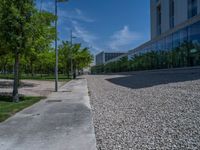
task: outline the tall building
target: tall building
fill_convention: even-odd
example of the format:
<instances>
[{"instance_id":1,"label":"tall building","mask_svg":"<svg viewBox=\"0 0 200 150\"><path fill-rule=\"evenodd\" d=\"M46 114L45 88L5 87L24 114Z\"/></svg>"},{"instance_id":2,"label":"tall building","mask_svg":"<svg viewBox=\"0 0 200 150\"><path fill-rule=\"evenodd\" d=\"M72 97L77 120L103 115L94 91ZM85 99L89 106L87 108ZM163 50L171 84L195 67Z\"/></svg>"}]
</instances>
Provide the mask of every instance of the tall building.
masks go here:
<instances>
[{"instance_id":1,"label":"tall building","mask_svg":"<svg viewBox=\"0 0 200 150\"><path fill-rule=\"evenodd\" d=\"M122 52L105 52L104 51L100 52L100 53L96 55L96 65L99 65L104 64L110 60L122 55L126 53Z\"/></svg>"},{"instance_id":2,"label":"tall building","mask_svg":"<svg viewBox=\"0 0 200 150\"><path fill-rule=\"evenodd\" d=\"M187 61L190 62L190 65L196 65L200 63L200 6L200 0L151 0L150 6L151 16L151 40L128 52L129 59L136 55L141 54L152 51L166 51L173 50L179 48L185 44L187 51Z\"/></svg>"},{"instance_id":3,"label":"tall building","mask_svg":"<svg viewBox=\"0 0 200 150\"><path fill-rule=\"evenodd\" d=\"M172 30L176 31L180 29L180 28L184 26L188 26L195 22L192 18L200 14L200 0L151 0L151 39L153 39L163 34Z\"/></svg>"}]
</instances>

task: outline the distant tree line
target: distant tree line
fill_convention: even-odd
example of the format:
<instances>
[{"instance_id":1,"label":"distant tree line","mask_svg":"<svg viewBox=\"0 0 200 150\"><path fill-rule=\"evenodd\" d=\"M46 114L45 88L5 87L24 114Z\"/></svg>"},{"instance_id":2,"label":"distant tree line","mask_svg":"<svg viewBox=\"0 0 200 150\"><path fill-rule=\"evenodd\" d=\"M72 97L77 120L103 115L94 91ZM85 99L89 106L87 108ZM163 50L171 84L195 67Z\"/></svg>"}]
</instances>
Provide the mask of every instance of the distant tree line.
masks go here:
<instances>
[{"instance_id":1,"label":"distant tree line","mask_svg":"<svg viewBox=\"0 0 200 150\"><path fill-rule=\"evenodd\" d=\"M93 66L91 69L92 74L110 73L125 72L131 71L146 70L158 69L173 68L181 67L196 66L200 65L200 46L197 42L197 44L193 44L192 42L185 42L178 47L172 50L161 50L157 51L153 50L152 51L141 54L135 55L130 59L128 59L128 56L123 57L117 61L115 61L102 65Z\"/></svg>"},{"instance_id":2,"label":"distant tree line","mask_svg":"<svg viewBox=\"0 0 200 150\"><path fill-rule=\"evenodd\" d=\"M83 68L88 67L91 63L93 59L93 57L90 52L89 48L83 48L82 49L81 44L75 44L71 45L69 41L63 41L59 46L59 74L67 75L65 76L69 78L70 78L71 69L77 71L75 72L81 72ZM55 71L54 69L55 65L55 51L52 47L48 47L48 49L39 51L27 56L25 55L21 55L20 60L20 72L19 77L21 73L22 74L30 77L32 76L33 77L37 75L43 76L54 75ZM12 54L3 54L5 55L1 55L0 64L0 73L3 74L13 74L14 68L14 59ZM71 63L73 64L71 68L71 67Z\"/></svg>"}]
</instances>

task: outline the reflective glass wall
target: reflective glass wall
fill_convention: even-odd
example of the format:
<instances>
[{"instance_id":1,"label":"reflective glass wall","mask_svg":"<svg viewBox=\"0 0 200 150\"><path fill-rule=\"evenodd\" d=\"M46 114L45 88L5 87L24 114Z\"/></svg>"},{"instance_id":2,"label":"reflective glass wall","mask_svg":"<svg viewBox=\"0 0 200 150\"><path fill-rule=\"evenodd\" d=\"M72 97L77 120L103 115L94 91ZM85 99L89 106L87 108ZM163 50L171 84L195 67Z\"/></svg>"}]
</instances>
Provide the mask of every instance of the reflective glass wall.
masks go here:
<instances>
[{"instance_id":1,"label":"reflective glass wall","mask_svg":"<svg viewBox=\"0 0 200 150\"><path fill-rule=\"evenodd\" d=\"M136 55L141 55L148 52L157 51L177 51L177 57L185 57L186 54L187 56L187 64L188 62L190 66L196 65L200 65L200 21L196 23L182 29L172 34L165 37L154 42L148 42L150 43L145 46L142 46L142 48L136 48L131 55L133 57Z\"/></svg>"}]
</instances>

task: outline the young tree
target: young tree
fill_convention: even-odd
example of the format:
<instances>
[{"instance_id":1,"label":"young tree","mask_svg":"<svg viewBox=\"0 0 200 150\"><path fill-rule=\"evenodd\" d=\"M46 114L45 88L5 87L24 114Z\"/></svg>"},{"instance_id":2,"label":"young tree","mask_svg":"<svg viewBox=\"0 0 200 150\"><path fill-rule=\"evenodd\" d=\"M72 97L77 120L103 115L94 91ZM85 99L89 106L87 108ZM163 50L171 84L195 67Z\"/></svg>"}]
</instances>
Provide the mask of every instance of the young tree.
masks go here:
<instances>
[{"instance_id":1,"label":"young tree","mask_svg":"<svg viewBox=\"0 0 200 150\"><path fill-rule=\"evenodd\" d=\"M3 55L11 53L14 57L15 62L14 63L14 73L13 96L13 101L18 102L19 100L18 92L19 78L19 71L20 57L25 56L33 63L38 59L38 53L44 50L46 52L55 36L54 29L50 24L55 20L55 16L49 13L45 12L38 12L34 4L34 0L0 0L0 30L1 28L0 37L0 55Z\"/></svg>"},{"instance_id":2,"label":"young tree","mask_svg":"<svg viewBox=\"0 0 200 150\"><path fill-rule=\"evenodd\" d=\"M71 66L71 58L72 60L71 55L71 44L67 41L63 41L61 45L59 47L59 70L60 68L65 75L66 73L69 78Z\"/></svg>"},{"instance_id":3,"label":"young tree","mask_svg":"<svg viewBox=\"0 0 200 150\"><path fill-rule=\"evenodd\" d=\"M30 27L29 25L31 21L31 15L32 15L34 11L34 7L33 0L2 0L1 3L0 11L1 21L0 26L1 30L0 37L5 48L3 49L12 52L14 55L15 62L14 65L14 74L13 95L13 101L18 102L19 100L18 92L19 76L19 72L20 54L22 54L26 49L26 44L30 34Z\"/></svg>"},{"instance_id":4,"label":"young tree","mask_svg":"<svg viewBox=\"0 0 200 150\"><path fill-rule=\"evenodd\" d=\"M75 44L70 48L72 48L71 53L72 51L72 58L73 66L73 70L74 78L76 78L76 72L75 72L76 70L79 71L84 68L89 66L91 63L93 59L93 57L90 53L89 49L87 48L83 48L82 49L81 44Z\"/></svg>"},{"instance_id":5,"label":"young tree","mask_svg":"<svg viewBox=\"0 0 200 150\"><path fill-rule=\"evenodd\" d=\"M44 12L35 12L34 14L31 18L31 22L30 26L33 27L34 30L27 43L28 47L27 51L25 53L25 57L27 58L30 70L31 75L33 76L34 74L34 64L38 62L36 61L39 61L40 55L38 54L43 53L41 54L46 53L47 56L49 52L50 49L51 51L51 43L54 41L55 37L55 28L52 26L51 25L56 18L54 15L48 12L42 11ZM51 61L50 59L49 61Z\"/></svg>"},{"instance_id":6,"label":"young tree","mask_svg":"<svg viewBox=\"0 0 200 150\"><path fill-rule=\"evenodd\" d=\"M62 42L62 43L59 47L59 57L60 63L62 63L64 65L63 68L67 73L69 76L69 72L71 67L71 61L73 64L73 70L75 74L75 70L79 71L86 67L88 67L91 63L93 59L93 57L90 53L89 49L87 48L83 48L82 49L81 44L75 44L71 46L71 44L70 43L66 41L67 42Z\"/></svg>"}]
</instances>

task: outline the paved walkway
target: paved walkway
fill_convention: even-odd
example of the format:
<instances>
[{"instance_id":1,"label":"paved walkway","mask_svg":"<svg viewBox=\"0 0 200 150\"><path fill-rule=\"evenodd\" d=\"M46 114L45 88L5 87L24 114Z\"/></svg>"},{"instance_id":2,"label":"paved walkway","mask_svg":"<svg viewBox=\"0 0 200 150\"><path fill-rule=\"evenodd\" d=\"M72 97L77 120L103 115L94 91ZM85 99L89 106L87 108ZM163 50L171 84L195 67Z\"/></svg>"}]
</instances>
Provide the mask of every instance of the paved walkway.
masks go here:
<instances>
[{"instance_id":1,"label":"paved walkway","mask_svg":"<svg viewBox=\"0 0 200 150\"><path fill-rule=\"evenodd\" d=\"M71 81L62 87L59 92L50 94L47 99L40 102L25 110L18 113L6 121L0 124L0 150L96 150L96 143L92 119L87 86L87 81L84 79L77 80Z\"/></svg>"}]
</instances>

